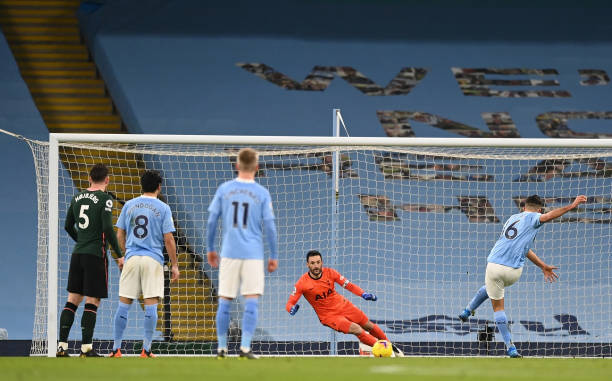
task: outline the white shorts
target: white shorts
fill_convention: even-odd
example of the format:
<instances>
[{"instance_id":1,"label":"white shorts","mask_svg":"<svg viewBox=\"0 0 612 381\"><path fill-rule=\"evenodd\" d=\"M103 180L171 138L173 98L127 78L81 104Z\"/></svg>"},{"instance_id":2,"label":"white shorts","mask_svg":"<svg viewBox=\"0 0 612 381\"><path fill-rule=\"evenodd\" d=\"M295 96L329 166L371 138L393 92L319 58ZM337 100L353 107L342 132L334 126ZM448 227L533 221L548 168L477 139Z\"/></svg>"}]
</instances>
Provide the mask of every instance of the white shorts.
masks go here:
<instances>
[{"instance_id":1,"label":"white shorts","mask_svg":"<svg viewBox=\"0 0 612 381\"><path fill-rule=\"evenodd\" d=\"M263 295L264 289L264 260L252 259L221 258L219 269L219 284L218 295L224 297L233 299L237 296L239 285L241 295Z\"/></svg>"},{"instance_id":2,"label":"white shorts","mask_svg":"<svg viewBox=\"0 0 612 381\"><path fill-rule=\"evenodd\" d=\"M125 263L121 275L119 285L119 296L128 298L133 300L139 298L141 294L145 298L163 298L164 294L164 278L163 267L159 262L148 256L131 256Z\"/></svg>"},{"instance_id":3,"label":"white shorts","mask_svg":"<svg viewBox=\"0 0 612 381\"><path fill-rule=\"evenodd\" d=\"M488 263L486 270L485 281L486 291L490 299L499 300L504 298L504 288L514 284L519 279L522 273L523 269L522 267L517 269L510 267L494 263Z\"/></svg>"}]
</instances>

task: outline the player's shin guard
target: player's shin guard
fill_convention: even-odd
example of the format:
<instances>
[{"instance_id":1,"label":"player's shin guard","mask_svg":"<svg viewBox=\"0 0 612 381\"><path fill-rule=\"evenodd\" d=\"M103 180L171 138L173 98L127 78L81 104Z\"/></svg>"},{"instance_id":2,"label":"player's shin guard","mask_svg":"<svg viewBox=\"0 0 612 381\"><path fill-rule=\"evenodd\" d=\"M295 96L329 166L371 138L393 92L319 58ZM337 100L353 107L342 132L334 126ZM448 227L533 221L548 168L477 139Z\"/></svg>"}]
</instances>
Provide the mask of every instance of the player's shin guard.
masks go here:
<instances>
[{"instance_id":1,"label":"player's shin guard","mask_svg":"<svg viewBox=\"0 0 612 381\"><path fill-rule=\"evenodd\" d=\"M82 340L81 351L85 353L90 351L92 348L92 342L93 334L96 322L97 310L97 306L89 303L84 305L84 310L81 321L82 336Z\"/></svg>"},{"instance_id":2,"label":"player's shin guard","mask_svg":"<svg viewBox=\"0 0 612 381\"><path fill-rule=\"evenodd\" d=\"M486 291L486 287L484 284L476 293L466 308L467 309L471 312L475 311L484 301L488 299L488 295Z\"/></svg>"},{"instance_id":3,"label":"player's shin guard","mask_svg":"<svg viewBox=\"0 0 612 381\"><path fill-rule=\"evenodd\" d=\"M128 314L131 304L127 304L120 302L114 317L114 328L113 332L114 336L114 340L113 351L121 348L122 339L125 329L127 325Z\"/></svg>"},{"instance_id":4,"label":"player's shin guard","mask_svg":"<svg viewBox=\"0 0 612 381\"><path fill-rule=\"evenodd\" d=\"M145 305L144 328L144 332L143 349L147 352L151 352L151 345L153 336L157 322L157 309L158 303L150 305Z\"/></svg>"},{"instance_id":5,"label":"player's shin guard","mask_svg":"<svg viewBox=\"0 0 612 381\"><path fill-rule=\"evenodd\" d=\"M67 351L67 343L69 335L70 330L73 324L76 310L79 307L73 304L74 303L67 302L60 316L60 320L59 343L66 343L66 348L62 348Z\"/></svg>"},{"instance_id":6,"label":"player's shin guard","mask_svg":"<svg viewBox=\"0 0 612 381\"><path fill-rule=\"evenodd\" d=\"M245 301L245 308L243 316L242 328L241 343L241 348L243 351L247 351L251 348L251 344L252 338L254 334L257 323L258 315L258 298L247 298Z\"/></svg>"},{"instance_id":7,"label":"player's shin guard","mask_svg":"<svg viewBox=\"0 0 612 381\"><path fill-rule=\"evenodd\" d=\"M387 336L385 334L379 326L375 324L373 324L373 328L370 329L369 333L373 336L379 340L388 340Z\"/></svg>"},{"instance_id":8,"label":"player's shin guard","mask_svg":"<svg viewBox=\"0 0 612 381\"><path fill-rule=\"evenodd\" d=\"M494 312L494 319L498 329L503 338L506 347L511 347L511 335L507 325L507 318L504 310Z\"/></svg>"},{"instance_id":9,"label":"player's shin guard","mask_svg":"<svg viewBox=\"0 0 612 381\"><path fill-rule=\"evenodd\" d=\"M218 306L216 318L217 336L218 342L218 349L227 349L227 337L230 321L230 311L231 301L219 297Z\"/></svg>"},{"instance_id":10,"label":"player's shin guard","mask_svg":"<svg viewBox=\"0 0 612 381\"><path fill-rule=\"evenodd\" d=\"M376 344L377 339L373 336L368 333L369 332L363 331L360 333L362 334L356 335L357 337L360 341L361 342L369 346L373 346L375 342Z\"/></svg>"}]
</instances>

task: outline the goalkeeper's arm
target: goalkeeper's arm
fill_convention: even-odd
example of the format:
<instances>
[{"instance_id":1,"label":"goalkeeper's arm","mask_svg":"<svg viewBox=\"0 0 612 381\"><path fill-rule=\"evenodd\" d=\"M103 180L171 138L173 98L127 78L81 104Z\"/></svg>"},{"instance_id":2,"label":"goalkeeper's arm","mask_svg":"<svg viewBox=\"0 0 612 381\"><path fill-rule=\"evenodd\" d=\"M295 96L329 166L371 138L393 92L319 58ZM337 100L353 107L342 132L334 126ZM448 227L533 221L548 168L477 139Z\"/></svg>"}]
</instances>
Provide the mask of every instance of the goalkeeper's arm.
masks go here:
<instances>
[{"instance_id":1,"label":"goalkeeper's arm","mask_svg":"<svg viewBox=\"0 0 612 381\"><path fill-rule=\"evenodd\" d=\"M343 276L334 270L335 274L336 274L335 281L337 283L352 293L363 298L363 299L372 301L376 301L377 299L376 295L371 293L367 293L362 289L358 286L351 282Z\"/></svg>"},{"instance_id":2,"label":"goalkeeper's arm","mask_svg":"<svg viewBox=\"0 0 612 381\"><path fill-rule=\"evenodd\" d=\"M292 315L294 315L297 311L299 307L300 306L296 304L300 298L302 294L302 292L298 285L296 284L292 293L289 298L285 308L287 312L288 312Z\"/></svg>"}]
</instances>

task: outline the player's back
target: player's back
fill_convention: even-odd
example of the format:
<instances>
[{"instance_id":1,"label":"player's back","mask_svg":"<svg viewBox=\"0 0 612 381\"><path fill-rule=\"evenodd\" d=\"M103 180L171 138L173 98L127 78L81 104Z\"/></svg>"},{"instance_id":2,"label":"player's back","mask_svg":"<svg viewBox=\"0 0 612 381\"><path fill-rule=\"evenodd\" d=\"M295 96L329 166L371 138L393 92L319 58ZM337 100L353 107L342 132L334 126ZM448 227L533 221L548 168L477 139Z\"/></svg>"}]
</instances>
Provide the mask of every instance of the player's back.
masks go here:
<instances>
[{"instance_id":1,"label":"player's back","mask_svg":"<svg viewBox=\"0 0 612 381\"><path fill-rule=\"evenodd\" d=\"M320 278L316 279L312 278L308 272L299 279L298 284L303 295L312 306L318 314L332 313L341 309L345 303L349 303L347 299L335 291L335 282L339 275L334 269L324 267Z\"/></svg>"},{"instance_id":2,"label":"player's back","mask_svg":"<svg viewBox=\"0 0 612 381\"><path fill-rule=\"evenodd\" d=\"M223 236L221 256L229 258L256 259L263 259L263 241L262 224L265 219L274 219L270 195L267 189L256 182L234 179L223 184L219 187L209 208L210 213L221 213L222 219L222 232Z\"/></svg>"},{"instance_id":3,"label":"player's back","mask_svg":"<svg viewBox=\"0 0 612 381\"><path fill-rule=\"evenodd\" d=\"M488 257L488 262L496 263L514 268L519 268L523 266L525 261L525 257L541 225L539 218L542 214L535 212L523 212L511 216L505 223L501 234L491 251Z\"/></svg>"},{"instance_id":4,"label":"player's back","mask_svg":"<svg viewBox=\"0 0 612 381\"><path fill-rule=\"evenodd\" d=\"M145 255L153 258L163 264L164 233L174 231L173 223L169 206L157 198L143 195L128 201L124 206L117 224L119 228L126 230L126 260L135 255Z\"/></svg>"},{"instance_id":5,"label":"player's back","mask_svg":"<svg viewBox=\"0 0 612 381\"><path fill-rule=\"evenodd\" d=\"M104 236L102 219L104 213L112 213L113 202L111 197L105 192L100 190L92 191L84 190L73 197L69 213L72 213L73 217L76 222L78 239L72 253L85 254L89 254L101 256L106 254L105 245L106 241Z\"/></svg>"}]
</instances>

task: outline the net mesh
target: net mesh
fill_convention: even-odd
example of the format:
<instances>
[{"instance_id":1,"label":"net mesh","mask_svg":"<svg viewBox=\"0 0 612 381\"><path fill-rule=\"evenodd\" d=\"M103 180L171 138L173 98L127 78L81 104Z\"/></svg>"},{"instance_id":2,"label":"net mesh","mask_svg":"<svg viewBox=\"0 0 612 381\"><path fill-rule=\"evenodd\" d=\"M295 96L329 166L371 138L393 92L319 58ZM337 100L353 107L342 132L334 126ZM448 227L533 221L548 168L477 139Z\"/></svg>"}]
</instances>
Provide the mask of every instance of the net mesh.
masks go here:
<instances>
[{"instance_id":1,"label":"net mesh","mask_svg":"<svg viewBox=\"0 0 612 381\"><path fill-rule=\"evenodd\" d=\"M495 327L490 303L486 302L466 324L456 317L483 283L487 256L508 217L518 212L523 199L537 193L545 200L547 210L570 203L577 194L586 194L589 202L540 229L532 249L546 262L560 267L561 281L546 285L538 268L528 263L519 282L506 290L506 310L515 343L523 354L597 356L609 353L612 336L609 329L612 302L610 245L612 150L581 148L501 148L277 146L254 146L261 154L257 181L271 191L279 236L279 270L267 276L254 343L255 353L274 355L330 354L357 354L356 337L337 333L321 325L313 310L303 298L300 311L292 317L283 309L296 280L307 271L304 254L312 248L321 251L325 265L334 268L362 288L379 296L377 302L367 302L335 286L337 290L360 308L408 355L493 355L503 353L503 345ZM69 260L73 242L61 227L72 196L88 186L87 175L92 164L103 161L112 170L109 190L115 197L115 219L124 202L140 194L139 177L144 169L159 169L165 177L161 195L173 210L181 275L179 283L166 283L166 295L158 310L159 319L153 349L158 353L186 355L212 354L216 348L215 312L218 271L207 266L205 244L207 208L218 185L234 177L235 154L241 145L109 144L60 144L59 197L59 250L58 315L65 302ZM47 215L48 145L30 141L36 162L39 208L39 230L36 315L31 354L46 354L48 219ZM109 265L109 297L100 306L94 335L95 345L103 354L111 349L113 317L118 301L118 267ZM137 304L131 308L125 336L128 353L138 351L143 334L143 309ZM240 339L242 302L239 298L232 305L229 339L230 353L235 351ZM338 197L334 191L332 153L340 152ZM71 340L80 340L80 331L72 327ZM79 322L82 309L78 309L75 326Z\"/></svg>"}]
</instances>

